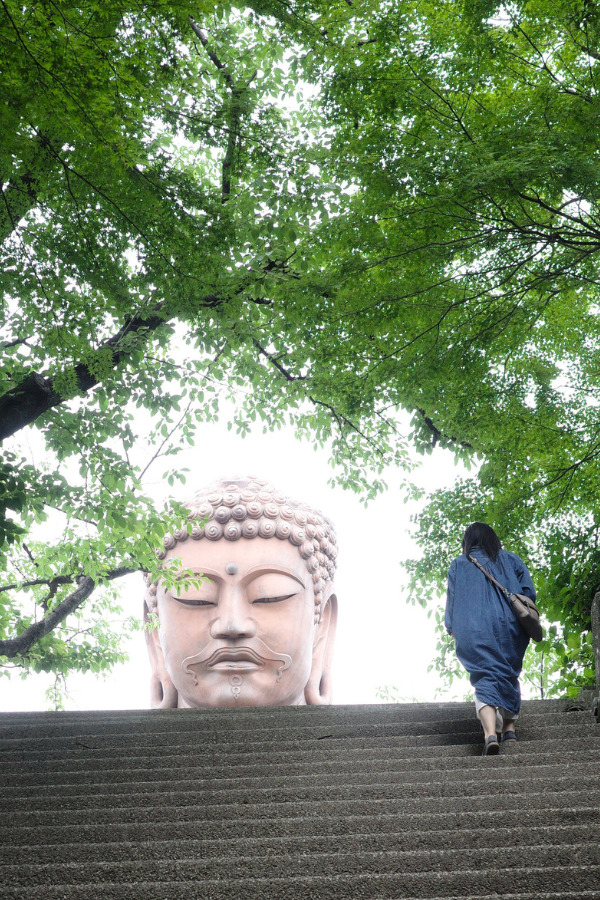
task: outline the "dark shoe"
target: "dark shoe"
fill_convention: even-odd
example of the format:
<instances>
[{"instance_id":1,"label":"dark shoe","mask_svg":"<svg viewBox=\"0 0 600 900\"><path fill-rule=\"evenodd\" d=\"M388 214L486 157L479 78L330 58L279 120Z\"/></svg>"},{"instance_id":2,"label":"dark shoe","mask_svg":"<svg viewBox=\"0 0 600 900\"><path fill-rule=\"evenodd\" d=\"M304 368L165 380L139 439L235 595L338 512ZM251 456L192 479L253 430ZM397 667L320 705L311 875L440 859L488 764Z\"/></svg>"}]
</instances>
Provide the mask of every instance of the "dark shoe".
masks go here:
<instances>
[{"instance_id":1,"label":"dark shoe","mask_svg":"<svg viewBox=\"0 0 600 900\"><path fill-rule=\"evenodd\" d=\"M516 735L514 731L507 731L501 735L501 743L513 741L517 741Z\"/></svg>"},{"instance_id":2,"label":"dark shoe","mask_svg":"<svg viewBox=\"0 0 600 900\"><path fill-rule=\"evenodd\" d=\"M483 756L494 755L499 754L500 746L497 739L495 735L491 735L486 741L482 753Z\"/></svg>"}]
</instances>

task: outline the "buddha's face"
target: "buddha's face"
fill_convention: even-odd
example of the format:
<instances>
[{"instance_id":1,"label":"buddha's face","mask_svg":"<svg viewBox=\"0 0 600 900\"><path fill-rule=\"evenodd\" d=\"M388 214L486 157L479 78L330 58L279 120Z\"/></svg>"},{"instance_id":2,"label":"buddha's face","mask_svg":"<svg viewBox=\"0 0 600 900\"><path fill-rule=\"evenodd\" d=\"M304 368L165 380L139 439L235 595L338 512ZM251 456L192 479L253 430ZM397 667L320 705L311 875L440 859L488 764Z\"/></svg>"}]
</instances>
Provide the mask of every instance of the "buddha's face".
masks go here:
<instances>
[{"instance_id":1,"label":"buddha's face","mask_svg":"<svg viewBox=\"0 0 600 900\"><path fill-rule=\"evenodd\" d=\"M289 542L272 539L257 538L234 541L186 541L169 551L167 558L180 558L183 567L204 575L206 579L199 587L157 587L158 634L153 639L159 641L166 670L178 694L177 705L181 707L206 707L305 704L305 686L309 680L317 647L326 635L327 623L314 624L314 598L312 578L296 547Z\"/></svg>"}]
</instances>

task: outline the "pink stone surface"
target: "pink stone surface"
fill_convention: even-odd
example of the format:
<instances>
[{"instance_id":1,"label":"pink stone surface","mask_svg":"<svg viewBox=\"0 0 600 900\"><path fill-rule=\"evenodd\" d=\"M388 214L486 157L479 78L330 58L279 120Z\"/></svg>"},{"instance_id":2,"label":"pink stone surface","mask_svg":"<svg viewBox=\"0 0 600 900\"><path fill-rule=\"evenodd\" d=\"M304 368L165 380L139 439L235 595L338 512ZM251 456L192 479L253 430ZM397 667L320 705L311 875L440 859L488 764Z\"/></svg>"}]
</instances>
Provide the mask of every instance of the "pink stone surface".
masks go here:
<instances>
[{"instance_id":1,"label":"pink stone surface","mask_svg":"<svg viewBox=\"0 0 600 900\"><path fill-rule=\"evenodd\" d=\"M190 539L185 526L165 539L164 566L179 560L183 568L204 577L200 584L150 585L146 594L145 617L155 614L159 626L146 631L152 670L151 702L154 707L219 707L321 704L331 703L331 663L337 615L337 601L333 581L337 551L333 526L323 515L280 495L267 482L242 477L213 484L190 500L190 519L202 519L204 526L196 525ZM239 526L251 522L259 527L245 531Z\"/></svg>"}]
</instances>

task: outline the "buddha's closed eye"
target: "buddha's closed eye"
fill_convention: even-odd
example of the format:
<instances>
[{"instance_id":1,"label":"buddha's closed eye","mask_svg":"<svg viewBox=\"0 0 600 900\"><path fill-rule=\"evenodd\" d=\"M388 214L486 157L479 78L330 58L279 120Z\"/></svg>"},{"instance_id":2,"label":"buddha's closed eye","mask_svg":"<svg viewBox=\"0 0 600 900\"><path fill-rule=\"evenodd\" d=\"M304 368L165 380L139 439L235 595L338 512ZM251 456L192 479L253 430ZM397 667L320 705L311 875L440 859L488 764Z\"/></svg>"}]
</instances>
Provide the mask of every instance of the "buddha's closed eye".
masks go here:
<instances>
[{"instance_id":1,"label":"buddha's closed eye","mask_svg":"<svg viewBox=\"0 0 600 900\"><path fill-rule=\"evenodd\" d=\"M174 599L181 604L189 606L198 607L203 607L216 606L216 601L212 600L206 600L194 598L189 598L174 596L173 600Z\"/></svg>"},{"instance_id":2,"label":"buddha's closed eye","mask_svg":"<svg viewBox=\"0 0 600 900\"><path fill-rule=\"evenodd\" d=\"M293 593L271 597L259 597L253 601L253 605L260 604L272 604L281 602L290 599L295 596L297 592L293 592Z\"/></svg>"}]
</instances>

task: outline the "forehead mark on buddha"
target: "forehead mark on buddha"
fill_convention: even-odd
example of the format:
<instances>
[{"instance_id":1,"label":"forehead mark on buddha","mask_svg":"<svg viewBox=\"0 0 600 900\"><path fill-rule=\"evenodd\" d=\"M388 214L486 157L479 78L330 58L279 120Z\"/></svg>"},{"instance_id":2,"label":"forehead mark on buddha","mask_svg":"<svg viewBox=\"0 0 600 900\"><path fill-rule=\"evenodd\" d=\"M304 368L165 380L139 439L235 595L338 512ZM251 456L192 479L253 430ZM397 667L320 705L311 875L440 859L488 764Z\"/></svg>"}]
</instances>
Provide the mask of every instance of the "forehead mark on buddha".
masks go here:
<instances>
[{"instance_id":1,"label":"forehead mark on buddha","mask_svg":"<svg viewBox=\"0 0 600 900\"><path fill-rule=\"evenodd\" d=\"M268 482L252 476L240 476L216 481L195 492L191 499L183 504L189 509L188 520L192 523L191 534L186 524L163 538L163 550L158 552L159 559L165 559L169 550L186 541L236 541L242 537L248 540L258 537L287 541L296 547L312 579L315 608L315 622L319 621L322 615L324 590L335 574L337 553L337 540L333 523L321 512L302 502L289 498ZM148 606L156 611L156 585L148 585ZM238 574L228 570L237 563L231 562L226 567L227 574Z\"/></svg>"}]
</instances>

